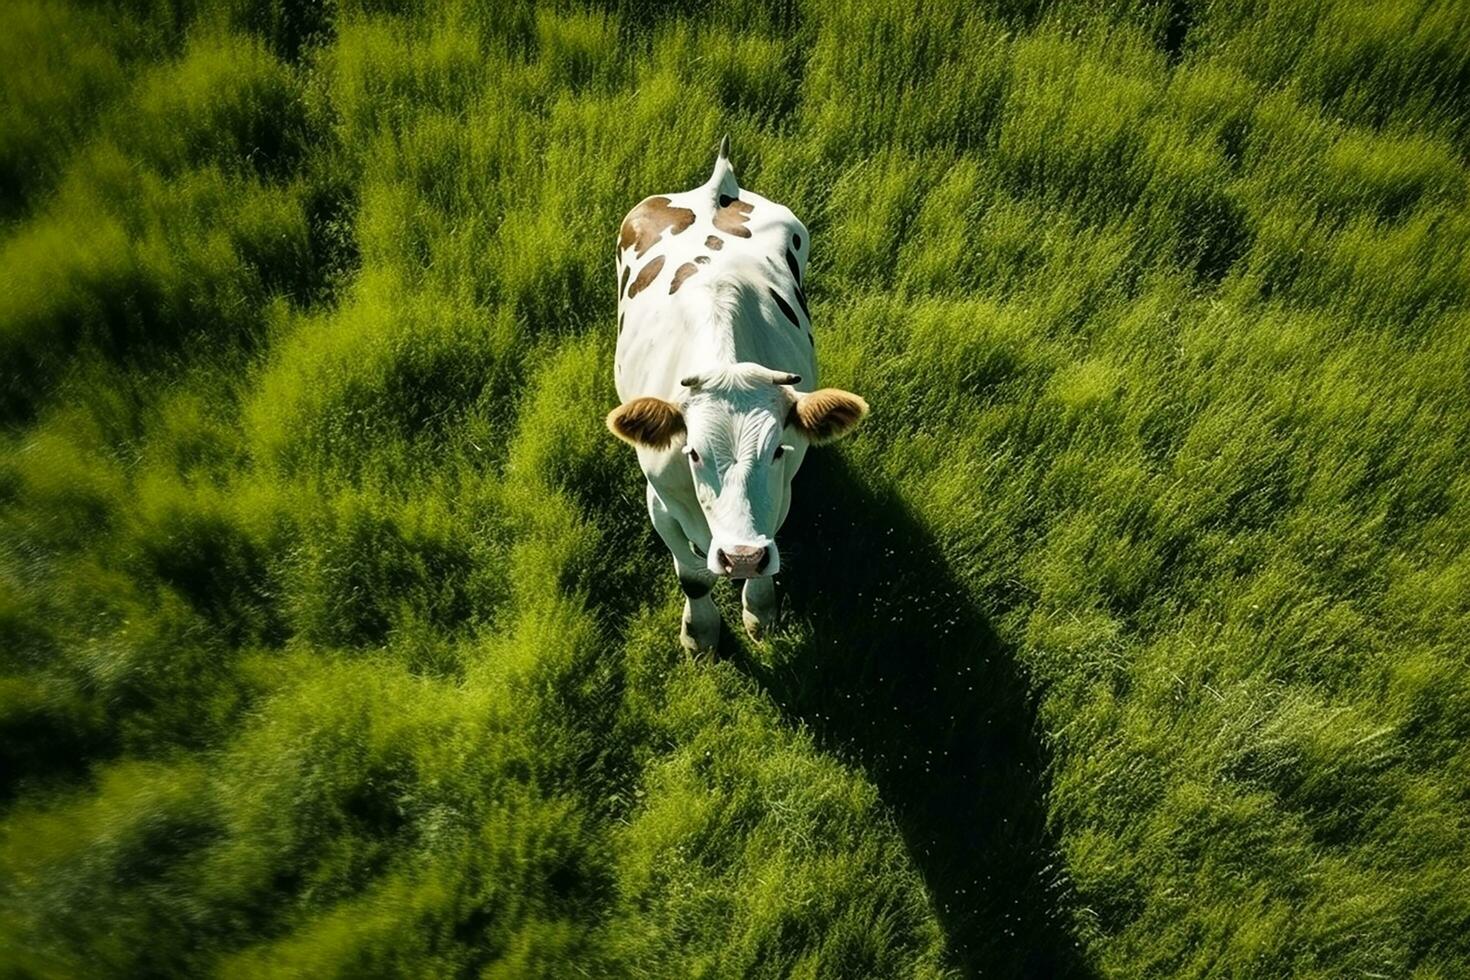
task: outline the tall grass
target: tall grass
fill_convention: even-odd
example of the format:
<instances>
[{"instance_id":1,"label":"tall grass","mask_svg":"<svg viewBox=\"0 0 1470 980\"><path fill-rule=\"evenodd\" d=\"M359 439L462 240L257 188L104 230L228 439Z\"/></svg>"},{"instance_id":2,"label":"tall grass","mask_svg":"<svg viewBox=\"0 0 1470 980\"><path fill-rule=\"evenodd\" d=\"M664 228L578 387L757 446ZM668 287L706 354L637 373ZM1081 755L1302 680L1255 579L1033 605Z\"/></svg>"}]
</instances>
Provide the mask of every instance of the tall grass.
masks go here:
<instances>
[{"instance_id":1,"label":"tall grass","mask_svg":"<svg viewBox=\"0 0 1470 980\"><path fill-rule=\"evenodd\" d=\"M870 2L618 4L223 2L77 5L28 0L0 13L5 105L0 127L0 956L15 975L945 976L968 975L1461 976L1469 967L1470 680L1461 650L1470 615L1470 222L1466 218L1470 16L1456 3L989 3L954 9ZM809 284L825 382L859 390L875 407L858 436L809 460L784 539L785 623L763 646L730 628L718 657L688 659L675 643L679 595L645 515L637 468L599 423L612 402L612 238L620 216L644 194L701 183L725 131L743 182L792 206L814 232Z\"/></svg>"}]
</instances>

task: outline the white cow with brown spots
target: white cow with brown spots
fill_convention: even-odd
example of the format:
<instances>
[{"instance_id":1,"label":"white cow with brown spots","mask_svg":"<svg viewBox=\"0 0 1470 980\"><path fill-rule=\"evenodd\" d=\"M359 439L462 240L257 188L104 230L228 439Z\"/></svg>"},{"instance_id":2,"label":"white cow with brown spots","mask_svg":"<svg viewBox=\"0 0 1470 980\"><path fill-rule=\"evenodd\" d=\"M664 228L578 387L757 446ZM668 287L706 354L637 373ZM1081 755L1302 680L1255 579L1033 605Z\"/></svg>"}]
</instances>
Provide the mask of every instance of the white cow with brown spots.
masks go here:
<instances>
[{"instance_id":1,"label":"white cow with brown spots","mask_svg":"<svg viewBox=\"0 0 1470 980\"><path fill-rule=\"evenodd\" d=\"M863 398L839 389L815 389L817 372L810 315L802 286L810 245L807 229L788 208L739 187L724 140L709 181L690 191L646 198L625 216L618 239L619 327L614 379L622 404L606 417L611 432L635 447L647 484L647 502L654 527L672 553L686 602L680 639L688 649L713 649L721 624L709 590L719 576L743 580L743 621L756 639L775 617L774 577L782 566L775 536L789 512L792 480L810 445L832 441L849 432L869 409Z\"/></svg>"}]
</instances>

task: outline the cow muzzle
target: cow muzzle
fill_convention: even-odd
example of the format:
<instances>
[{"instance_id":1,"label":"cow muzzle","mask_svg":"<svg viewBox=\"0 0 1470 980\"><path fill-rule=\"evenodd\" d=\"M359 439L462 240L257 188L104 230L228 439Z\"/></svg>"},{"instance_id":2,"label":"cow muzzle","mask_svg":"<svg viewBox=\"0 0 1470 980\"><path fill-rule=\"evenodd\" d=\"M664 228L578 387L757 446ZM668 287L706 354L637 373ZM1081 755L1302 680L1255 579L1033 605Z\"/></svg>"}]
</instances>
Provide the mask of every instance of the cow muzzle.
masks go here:
<instances>
[{"instance_id":1,"label":"cow muzzle","mask_svg":"<svg viewBox=\"0 0 1470 980\"><path fill-rule=\"evenodd\" d=\"M763 546L733 545L716 549L715 558L721 574L738 579L754 578L764 574L771 564L772 550Z\"/></svg>"}]
</instances>

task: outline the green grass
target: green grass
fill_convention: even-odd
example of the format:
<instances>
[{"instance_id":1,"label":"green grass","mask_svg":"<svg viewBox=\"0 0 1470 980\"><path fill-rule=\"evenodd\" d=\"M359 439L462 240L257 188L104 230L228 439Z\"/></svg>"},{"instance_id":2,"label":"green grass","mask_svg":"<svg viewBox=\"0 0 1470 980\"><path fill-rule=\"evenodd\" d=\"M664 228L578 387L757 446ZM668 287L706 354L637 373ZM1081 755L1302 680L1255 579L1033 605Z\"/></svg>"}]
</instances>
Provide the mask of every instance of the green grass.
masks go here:
<instances>
[{"instance_id":1,"label":"green grass","mask_svg":"<svg viewBox=\"0 0 1470 980\"><path fill-rule=\"evenodd\" d=\"M850 2L608 5L247 0L151 4L24 0L0 13L0 971L7 975L904 976L1461 976L1470 971L1470 464L1470 7L1455 2L1043 2L934 8ZM825 381L861 392L875 408L858 435L809 459L783 541L785 622L766 645L746 643L729 593L720 655L692 660L676 644L679 592L645 515L635 460L601 428L612 404L613 239L620 216L643 195L701 183L725 131L743 183L790 205L813 230L810 293Z\"/></svg>"}]
</instances>

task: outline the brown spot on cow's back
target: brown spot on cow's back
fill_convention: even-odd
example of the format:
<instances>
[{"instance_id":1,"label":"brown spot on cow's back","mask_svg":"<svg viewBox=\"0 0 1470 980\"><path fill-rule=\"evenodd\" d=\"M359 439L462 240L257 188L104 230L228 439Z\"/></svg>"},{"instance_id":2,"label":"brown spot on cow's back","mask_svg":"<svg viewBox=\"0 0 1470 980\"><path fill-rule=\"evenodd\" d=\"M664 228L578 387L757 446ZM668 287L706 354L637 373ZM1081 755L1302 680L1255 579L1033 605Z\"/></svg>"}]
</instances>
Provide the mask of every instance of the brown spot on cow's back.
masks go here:
<instances>
[{"instance_id":1,"label":"brown spot on cow's back","mask_svg":"<svg viewBox=\"0 0 1470 980\"><path fill-rule=\"evenodd\" d=\"M698 271L698 266L691 262L686 262L677 269L673 277L669 291L670 295L674 294L684 282L687 279Z\"/></svg>"},{"instance_id":2,"label":"brown spot on cow's back","mask_svg":"<svg viewBox=\"0 0 1470 980\"><path fill-rule=\"evenodd\" d=\"M713 222L717 230L729 235L745 238L751 237L751 233L747 225L753 204L721 194L719 201L720 207L715 211Z\"/></svg>"},{"instance_id":3,"label":"brown spot on cow's back","mask_svg":"<svg viewBox=\"0 0 1470 980\"><path fill-rule=\"evenodd\" d=\"M677 235L694 223L695 213L690 209L673 206L669 197L658 196L648 198L635 207L623 220L620 230L618 244L620 251L635 245L635 254L640 259L667 229L670 235Z\"/></svg>"},{"instance_id":4,"label":"brown spot on cow's back","mask_svg":"<svg viewBox=\"0 0 1470 980\"><path fill-rule=\"evenodd\" d=\"M706 255L699 255L693 260L697 263L704 264L711 262L710 256Z\"/></svg>"},{"instance_id":5,"label":"brown spot on cow's back","mask_svg":"<svg viewBox=\"0 0 1470 980\"><path fill-rule=\"evenodd\" d=\"M720 250L723 246L723 240L714 234L707 237L705 244L706 247L712 250Z\"/></svg>"},{"instance_id":6,"label":"brown spot on cow's back","mask_svg":"<svg viewBox=\"0 0 1470 980\"><path fill-rule=\"evenodd\" d=\"M661 255L653 258L642 268L629 287L627 295L630 300L648 286L656 279L664 264L665 258Z\"/></svg>"}]
</instances>

